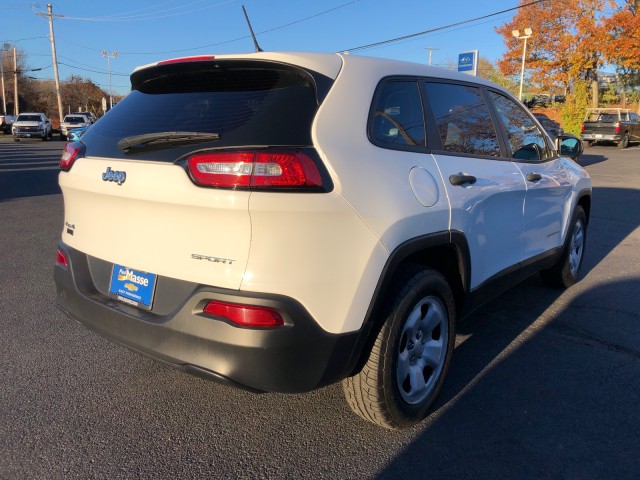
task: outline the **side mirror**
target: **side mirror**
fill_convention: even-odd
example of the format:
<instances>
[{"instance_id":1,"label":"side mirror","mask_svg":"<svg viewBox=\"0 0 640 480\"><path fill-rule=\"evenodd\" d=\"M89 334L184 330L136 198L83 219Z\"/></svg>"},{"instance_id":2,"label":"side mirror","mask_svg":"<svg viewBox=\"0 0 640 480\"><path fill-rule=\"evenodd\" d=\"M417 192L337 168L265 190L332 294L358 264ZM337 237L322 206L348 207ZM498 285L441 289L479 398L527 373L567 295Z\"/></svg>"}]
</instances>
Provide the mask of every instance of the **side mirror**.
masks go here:
<instances>
[{"instance_id":1,"label":"side mirror","mask_svg":"<svg viewBox=\"0 0 640 480\"><path fill-rule=\"evenodd\" d=\"M583 144L581 140L577 136L570 134L564 133L566 134L559 135L556 139L556 148L560 156L567 156L573 159L573 160L577 160L582 154L584 150Z\"/></svg>"}]
</instances>

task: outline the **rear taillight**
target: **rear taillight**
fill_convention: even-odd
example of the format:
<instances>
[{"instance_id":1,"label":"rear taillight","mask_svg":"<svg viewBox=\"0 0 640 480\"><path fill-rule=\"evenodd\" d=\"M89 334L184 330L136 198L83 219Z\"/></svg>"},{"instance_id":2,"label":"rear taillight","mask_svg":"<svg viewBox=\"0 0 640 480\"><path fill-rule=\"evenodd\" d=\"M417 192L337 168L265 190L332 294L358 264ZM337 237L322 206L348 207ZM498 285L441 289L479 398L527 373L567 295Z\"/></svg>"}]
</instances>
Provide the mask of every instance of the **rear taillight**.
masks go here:
<instances>
[{"instance_id":1,"label":"rear taillight","mask_svg":"<svg viewBox=\"0 0 640 480\"><path fill-rule=\"evenodd\" d=\"M582 123L581 126L581 133L584 133L584 123Z\"/></svg>"},{"instance_id":2,"label":"rear taillight","mask_svg":"<svg viewBox=\"0 0 640 480\"><path fill-rule=\"evenodd\" d=\"M214 301L209 301L203 311L205 314L224 319L240 326L265 328L266 327L275 327L284 325L284 321L281 314L277 311L271 308L259 306L253 306Z\"/></svg>"},{"instance_id":3,"label":"rear taillight","mask_svg":"<svg viewBox=\"0 0 640 480\"><path fill-rule=\"evenodd\" d=\"M68 261L66 256L65 253L59 249L57 250L56 259L56 264L66 267L68 266Z\"/></svg>"},{"instance_id":4,"label":"rear taillight","mask_svg":"<svg viewBox=\"0 0 640 480\"><path fill-rule=\"evenodd\" d=\"M85 150L85 145L79 142L69 142L65 145L60 161L60 169L63 171L69 171L76 159L84 156Z\"/></svg>"},{"instance_id":5,"label":"rear taillight","mask_svg":"<svg viewBox=\"0 0 640 480\"><path fill-rule=\"evenodd\" d=\"M260 189L285 188L317 188L323 185L322 177L315 162L304 153L299 151L223 151L198 154L189 158L187 162L189 172L194 182L200 185L215 187Z\"/></svg>"},{"instance_id":6,"label":"rear taillight","mask_svg":"<svg viewBox=\"0 0 640 480\"><path fill-rule=\"evenodd\" d=\"M621 129L621 127L620 123L616 123L615 125L614 123L614 132L617 134L619 134Z\"/></svg>"}]
</instances>

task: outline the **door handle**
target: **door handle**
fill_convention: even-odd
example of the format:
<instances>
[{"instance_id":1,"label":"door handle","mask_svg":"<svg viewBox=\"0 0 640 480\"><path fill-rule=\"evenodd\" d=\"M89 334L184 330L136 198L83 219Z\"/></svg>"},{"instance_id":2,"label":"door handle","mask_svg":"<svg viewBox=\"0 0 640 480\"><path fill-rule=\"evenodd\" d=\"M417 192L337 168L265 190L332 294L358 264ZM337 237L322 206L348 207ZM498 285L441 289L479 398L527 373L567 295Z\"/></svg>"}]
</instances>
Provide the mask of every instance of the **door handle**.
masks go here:
<instances>
[{"instance_id":1,"label":"door handle","mask_svg":"<svg viewBox=\"0 0 640 480\"><path fill-rule=\"evenodd\" d=\"M532 182L537 182L541 180L542 179L542 175L535 173L528 173L526 177L527 181Z\"/></svg>"},{"instance_id":2,"label":"door handle","mask_svg":"<svg viewBox=\"0 0 640 480\"><path fill-rule=\"evenodd\" d=\"M477 180L476 176L469 175L461 172L450 176L449 179L450 183L455 186L459 186L465 184L474 184Z\"/></svg>"}]
</instances>

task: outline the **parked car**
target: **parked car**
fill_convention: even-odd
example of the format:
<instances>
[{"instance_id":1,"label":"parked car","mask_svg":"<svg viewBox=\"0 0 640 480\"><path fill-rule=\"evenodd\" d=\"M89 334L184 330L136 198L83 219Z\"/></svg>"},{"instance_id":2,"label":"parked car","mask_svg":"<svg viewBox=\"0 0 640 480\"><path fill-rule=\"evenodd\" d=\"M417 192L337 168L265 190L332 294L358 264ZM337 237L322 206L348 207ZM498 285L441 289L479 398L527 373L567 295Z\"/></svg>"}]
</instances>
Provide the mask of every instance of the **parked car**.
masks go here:
<instances>
[{"instance_id":1,"label":"parked car","mask_svg":"<svg viewBox=\"0 0 640 480\"><path fill-rule=\"evenodd\" d=\"M91 124L95 123L98 120L94 113L90 111L81 111L76 113L86 116Z\"/></svg>"},{"instance_id":2,"label":"parked car","mask_svg":"<svg viewBox=\"0 0 640 480\"><path fill-rule=\"evenodd\" d=\"M85 126L85 127L74 128L68 132L67 139L69 141L78 141L84 134L88 130L89 126Z\"/></svg>"},{"instance_id":3,"label":"parked car","mask_svg":"<svg viewBox=\"0 0 640 480\"><path fill-rule=\"evenodd\" d=\"M6 134L11 132L11 130L12 126L15 121L16 117L11 115L0 115L0 130L4 133Z\"/></svg>"},{"instance_id":4,"label":"parked car","mask_svg":"<svg viewBox=\"0 0 640 480\"><path fill-rule=\"evenodd\" d=\"M550 136L552 140L555 140L558 136L563 134L564 130L561 128L560 124L550 119L547 115L540 113L534 113L533 115L540 123L544 129Z\"/></svg>"},{"instance_id":5,"label":"parked car","mask_svg":"<svg viewBox=\"0 0 640 480\"><path fill-rule=\"evenodd\" d=\"M545 108L551 106L552 103L551 96L547 94L536 94L531 97L526 103L528 108Z\"/></svg>"},{"instance_id":6,"label":"parked car","mask_svg":"<svg viewBox=\"0 0 640 480\"><path fill-rule=\"evenodd\" d=\"M79 114L69 114L64 117L63 121L60 126L60 132L61 140L66 140L68 133L74 129L86 127L90 126L93 123L87 115L77 113Z\"/></svg>"},{"instance_id":7,"label":"parked car","mask_svg":"<svg viewBox=\"0 0 640 480\"><path fill-rule=\"evenodd\" d=\"M556 103L565 103L566 101L566 96L564 95L556 95L553 97L553 101Z\"/></svg>"},{"instance_id":8,"label":"parked car","mask_svg":"<svg viewBox=\"0 0 640 480\"><path fill-rule=\"evenodd\" d=\"M581 127L581 136L588 146L601 141L613 142L620 148L626 148L632 142L640 141L640 118L637 114L626 109L612 108L588 108L585 117Z\"/></svg>"},{"instance_id":9,"label":"parked car","mask_svg":"<svg viewBox=\"0 0 640 480\"><path fill-rule=\"evenodd\" d=\"M484 79L424 65L340 54L261 53L172 59L141 67L132 72L132 92L79 139L64 146L59 181L64 197L64 226L54 269L58 306L73 318L118 343L191 373L253 391L304 392L341 380L349 406L362 418L388 428L405 428L424 419L442 387L454 350L456 321L502 290L539 271L551 286L568 287L579 280L591 204L591 180L574 160L582 151L577 136L559 135L556 148L527 109L506 90Z\"/></svg>"},{"instance_id":10,"label":"parked car","mask_svg":"<svg viewBox=\"0 0 640 480\"><path fill-rule=\"evenodd\" d=\"M52 127L49 119L44 113L20 113L12 126L12 131L13 137L16 142L23 138L40 138L44 141L46 141L52 137Z\"/></svg>"}]
</instances>

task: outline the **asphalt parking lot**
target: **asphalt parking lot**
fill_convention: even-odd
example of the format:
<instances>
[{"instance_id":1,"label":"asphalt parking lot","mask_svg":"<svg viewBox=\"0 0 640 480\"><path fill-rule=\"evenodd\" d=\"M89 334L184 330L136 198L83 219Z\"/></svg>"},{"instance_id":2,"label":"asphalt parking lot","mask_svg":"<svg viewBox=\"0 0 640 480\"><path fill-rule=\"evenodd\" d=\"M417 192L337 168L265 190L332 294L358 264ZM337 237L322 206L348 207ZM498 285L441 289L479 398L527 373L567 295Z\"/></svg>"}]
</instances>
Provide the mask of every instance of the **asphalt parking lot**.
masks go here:
<instances>
[{"instance_id":1,"label":"asphalt parking lot","mask_svg":"<svg viewBox=\"0 0 640 480\"><path fill-rule=\"evenodd\" d=\"M594 190L583 281L567 291L549 290L536 275L459 323L456 349L450 373L434 413L425 422L408 431L390 432L360 421L347 407L338 384L305 395L251 394L186 375L121 348L77 325L56 309L52 272L56 245L63 223L63 202L57 186L57 165L63 142L16 142L0 134L0 245L2 256L0 279L0 479L115 478L550 478L637 478L640 467L640 173L640 145L622 151L614 146L594 146L579 161L592 175Z\"/></svg>"}]
</instances>

